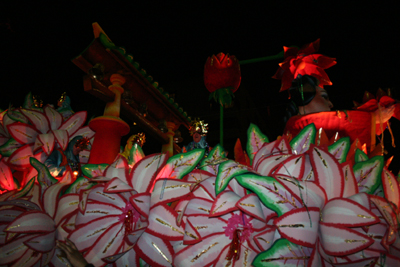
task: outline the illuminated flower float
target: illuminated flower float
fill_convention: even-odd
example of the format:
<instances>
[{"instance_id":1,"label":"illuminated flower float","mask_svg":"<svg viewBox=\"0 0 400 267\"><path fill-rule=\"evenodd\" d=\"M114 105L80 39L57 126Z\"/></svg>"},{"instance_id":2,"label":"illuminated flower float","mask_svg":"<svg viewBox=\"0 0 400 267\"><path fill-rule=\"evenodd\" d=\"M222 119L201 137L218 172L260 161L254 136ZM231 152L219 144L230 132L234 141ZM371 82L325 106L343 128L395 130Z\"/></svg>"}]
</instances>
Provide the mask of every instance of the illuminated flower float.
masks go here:
<instances>
[{"instance_id":1,"label":"illuminated flower float","mask_svg":"<svg viewBox=\"0 0 400 267\"><path fill-rule=\"evenodd\" d=\"M203 159L198 169L186 176L187 183L167 179L157 182L153 193L157 200L161 194L171 201L180 199L175 208L178 213L178 223L185 223L185 235L182 241L174 245L176 266L276 266L298 265L319 266L335 265L344 266L356 266L360 264L378 264L383 262L388 266L395 266L400 263L400 259L395 256L399 248L398 223L399 188L395 177L384 166L383 158L379 156L370 159L361 151L356 152L356 163L353 167L345 161L350 145L348 137L341 139L331 146L315 146L316 128L311 124L290 142L284 137L268 144L266 137L254 126L250 127L247 151L252 161L252 168L224 158L219 147L210 153L211 159Z\"/></svg>"},{"instance_id":2,"label":"illuminated flower float","mask_svg":"<svg viewBox=\"0 0 400 267\"><path fill-rule=\"evenodd\" d=\"M13 190L2 195L0 222L2 234L0 255L3 265L18 266L23 261L29 266L39 265L64 266L68 262L53 246L56 239L61 240L66 236L73 241L88 261L97 266L141 266L147 264L154 266L288 266L359 266L379 264L383 266L398 266L400 245L398 230L399 208L399 186L395 176L387 169L382 156L369 157L360 150L356 151L353 165L346 160L350 147L349 138L343 138L329 146L318 146L318 136L315 126L311 124L290 142L286 136L270 143L254 124L248 130L247 152L251 161L251 167L228 159L219 144L205 157L202 148L168 158L165 153L145 156L137 144L132 147L129 158L119 156L113 164L87 164L82 167L85 175L72 183L69 173L57 182L37 160L31 158L31 164L38 169L39 186L32 181L22 190Z\"/></svg>"},{"instance_id":3,"label":"illuminated flower float","mask_svg":"<svg viewBox=\"0 0 400 267\"><path fill-rule=\"evenodd\" d=\"M245 174L236 178L240 184L253 191L262 199L263 203L279 215L272 221L282 238L273 244L270 249L258 255L253 264L262 266L272 262L299 264L313 266L330 265L349 266L353 264L373 264L382 262L382 256L388 266L397 266L399 258L394 257L393 250L398 250L397 222L399 198L399 187L394 175L390 173L384 165L383 157L377 156L370 159L361 150L357 150L355 157L356 164L352 166L345 159L351 145L348 138L342 138L330 146L316 146L311 143L316 139L316 127L311 124L289 143L285 137L271 143L264 144L253 157L253 167L262 177L252 174ZM390 239L391 246L385 241ZM257 130L252 133L257 137Z\"/></svg>"},{"instance_id":4,"label":"illuminated flower float","mask_svg":"<svg viewBox=\"0 0 400 267\"><path fill-rule=\"evenodd\" d=\"M75 179L69 166L62 176L55 179L37 154L45 155L68 141L61 141L90 131L82 126L85 116L79 112L64 121L54 109L48 106L42 110L32 109L10 110L2 114L3 146L15 150L2 158L0 180L3 192L0 196L0 257L2 266L68 266L68 261L60 250L55 247L55 242L70 238L87 260L96 266L285 266L362 266L367 265L396 266L400 265L399 212L400 199L398 183L395 176L389 171L382 156L369 156L351 143L349 137L330 141L312 124L305 126L295 138L285 135L272 142L254 125L249 126L246 150L249 159L237 161L227 158L221 145L217 145L205 156L205 149L196 149L169 158L163 153L146 156L136 142L111 164L82 164L82 176ZM30 178L20 188L14 178L15 167L30 171ZM10 160L16 152L29 162L18 165ZM63 131L64 139L57 139L57 131ZM245 154L238 145L234 150L241 155ZM42 148L48 144L53 144L53 148ZM10 146L13 141L17 146Z\"/></svg>"}]
</instances>

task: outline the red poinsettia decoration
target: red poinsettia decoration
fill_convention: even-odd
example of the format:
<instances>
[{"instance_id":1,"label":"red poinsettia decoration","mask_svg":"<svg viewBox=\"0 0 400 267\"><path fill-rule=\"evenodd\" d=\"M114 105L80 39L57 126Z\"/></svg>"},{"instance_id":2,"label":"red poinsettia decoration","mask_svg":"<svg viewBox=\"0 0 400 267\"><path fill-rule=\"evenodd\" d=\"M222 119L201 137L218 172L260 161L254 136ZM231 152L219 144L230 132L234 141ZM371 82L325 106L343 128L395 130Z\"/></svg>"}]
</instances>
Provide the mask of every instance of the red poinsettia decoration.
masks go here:
<instances>
[{"instance_id":1,"label":"red poinsettia decoration","mask_svg":"<svg viewBox=\"0 0 400 267\"><path fill-rule=\"evenodd\" d=\"M207 59L204 69L204 79L205 85L207 89L211 94L210 98L214 98L217 102L218 99L221 105L230 105L232 101L232 95L239 87L241 80L240 64L239 63L235 56L227 54L221 53L213 55Z\"/></svg>"},{"instance_id":2,"label":"red poinsettia decoration","mask_svg":"<svg viewBox=\"0 0 400 267\"><path fill-rule=\"evenodd\" d=\"M282 80L281 91L289 89L293 80L299 75L309 75L318 79L320 83L320 86L328 85L332 85L332 83L324 70L336 64L335 58L331 58L320 54L313 54L319 50L320 39L306 45L300 49L296 47L284 47L284 61L279 64L279 68L273 77L273 78Z\"/></svg>"}]
</instances>

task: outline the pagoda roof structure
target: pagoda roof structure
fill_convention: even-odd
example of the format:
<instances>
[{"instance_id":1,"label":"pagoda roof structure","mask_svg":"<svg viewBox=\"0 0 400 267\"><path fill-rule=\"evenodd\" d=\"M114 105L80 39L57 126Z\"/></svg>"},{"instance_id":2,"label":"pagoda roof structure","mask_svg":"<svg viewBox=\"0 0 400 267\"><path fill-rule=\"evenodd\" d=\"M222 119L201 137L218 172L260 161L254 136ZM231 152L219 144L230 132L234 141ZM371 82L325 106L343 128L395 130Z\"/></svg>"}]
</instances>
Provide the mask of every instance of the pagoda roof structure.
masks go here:
<instances>
[{"instance_id":1,"label":"pagoda roof structure","mask_svg":"<svg viewBox=\"0 0 400 267\"><path fill-rule=\"evenodd\" d=\"M175 131L182 125L189 129L191 119L187 114L158 84L145 70L139 68L139 64L133 60L133 56L127 53L124 48L116 46L101 28L98 23L93 23L94 39L86 49L71 61L87 74L84 77L84 91L85 91L106 102L111 102L114 98L114 93L107 88L111 85L110 78L111 74L121 74L126 80L122 87L124 88L121 101L121 112L126 118L136 122L139 127L147 134L151 135L163 145L169 142L167 134L161 131L159 126L163 121L168 122L168 125L174 125L173 131ZM180 147L174 143L174 154L180 152Z\"/></svg>"}]
</instances>

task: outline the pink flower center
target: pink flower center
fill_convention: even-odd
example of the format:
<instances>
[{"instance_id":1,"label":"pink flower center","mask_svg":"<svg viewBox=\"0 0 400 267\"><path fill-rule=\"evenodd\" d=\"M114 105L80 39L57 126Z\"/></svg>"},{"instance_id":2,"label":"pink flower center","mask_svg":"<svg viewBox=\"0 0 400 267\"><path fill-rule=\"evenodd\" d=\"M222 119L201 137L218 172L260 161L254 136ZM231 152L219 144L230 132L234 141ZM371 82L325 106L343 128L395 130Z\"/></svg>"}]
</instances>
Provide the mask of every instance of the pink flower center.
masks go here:
<instances>
[{"instance_id":1,"label":"pink flower center","mask_svg":"<svg viewBox=\"0 0 400 267\"><path fill-rule=\"evenodd\" d=\"M125 233L128 234L132 232L133 228L133 224L137 222L140 216L140 215L129 202L124 208L123 207L122 213L119 217L119 221L124 223L125 229Z\"/></svg>"},{"instance_id":2,"label":"pink flower center","mask_svg":"<svg viewBox=\"0 0 400 267\"><path fill-rule=\"evenodd\" d=\"M239 239L241 243L248 239L253 231L252 226L250 219L243 214L241 215L237 214L233 214L231 218L229 218L228 223L226 227L222 227L225 229L225 235L229 237L231 240L234 238L235 232L239 235Z\"/></svg>"}]
</instances>

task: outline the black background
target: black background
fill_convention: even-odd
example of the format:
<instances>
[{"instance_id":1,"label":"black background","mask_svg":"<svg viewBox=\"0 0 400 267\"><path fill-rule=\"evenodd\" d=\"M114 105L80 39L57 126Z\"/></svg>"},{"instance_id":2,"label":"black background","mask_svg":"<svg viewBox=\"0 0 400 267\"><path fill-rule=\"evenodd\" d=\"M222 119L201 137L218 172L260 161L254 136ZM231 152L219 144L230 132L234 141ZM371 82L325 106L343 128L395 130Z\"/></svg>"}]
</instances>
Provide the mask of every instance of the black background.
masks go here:
<instances>
[{"instance_id":1,"label":"black background","mask_svg":"<svg viewBox=\"0 0 400 267\"><path fill-rule=\"evenodd\" d=\"M72 107L75 111L88 110L89 117L101 115L105 104L83 91L82 77L84 73L72 63L71 59L79 55L93 39L92 23L97 22L117 46L123 46L146 71L168 92L175 95L175 99L190 116L205 118L220 111L215 104L211 107L203 81L203 67L208 56L222 52L234 55L240 60L252 59L276 54L282 50L282 46L300 46L321 38L320 53L337 59L338 64L326 71L334 85L327 87L335 109L351 109L353 100L360 102L365 90L375 93L378 88L391 88L395 97L399 99L399 42L400 24L396 6L382 2L378 4L356 1L348 1L344 4L332 1L320 1L315 3L300 1L239 1L220 2L194 1L9 1L2 1L0 15L0 108L6 109L10 103L16 107L21 105L28 91L41 96L45 103L55 104L60 94L66 90L72 101ZM248 97L253 111L262 115L255 122L273 141L283 129L283 125L270 123L270 117L281 116L273 112L281 109L285 98L278 94L280 82L271 78L281 60L242 65L242 83L235 97ZM153 146L148 142L144 147L146 154L157 152L158 147ZM399 136L398 121L392 118L395 137ZM184 143L191 142L190 138L183 128ZM212 137L209 141L211 146L217 145ZM219 131L216 124L210 131ZM386 146L391 154L393 148Z\"/></svg>"}]
</instances>

